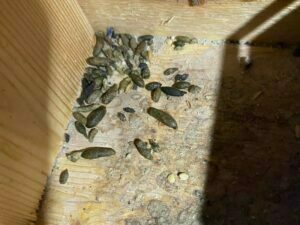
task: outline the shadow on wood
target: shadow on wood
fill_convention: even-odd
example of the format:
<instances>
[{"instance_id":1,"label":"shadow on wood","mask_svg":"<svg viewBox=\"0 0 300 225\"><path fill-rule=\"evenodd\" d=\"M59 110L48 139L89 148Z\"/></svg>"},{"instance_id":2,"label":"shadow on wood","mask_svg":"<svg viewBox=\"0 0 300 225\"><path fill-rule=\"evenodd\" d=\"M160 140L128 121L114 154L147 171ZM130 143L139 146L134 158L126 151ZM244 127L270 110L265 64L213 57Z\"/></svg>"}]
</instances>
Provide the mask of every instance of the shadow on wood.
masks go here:
<instances>
[{"instance_id":1,"label":"shadow on wood","mask_svg":"<svg viewBox=\"0 0 300 225\"><path fill-rule=\"evenodd\" d=\"M300 176L299 172L300 160L299 141L297 142L294 132L295 120L290 121L291 116L300 112L300 104L298 100L300 95L299 59L284 60L292 55L291 49L285 51L286 58L276 57L271 49L260 55L256 54L255 48L250 48L249 56L253 61L253 66L246 70L239 66L239 48L230 45L225 47L222 78L216 111L216 116L205 190L205 199L203 203L201 222L206 225L233 225L248 224L263 225L270 224L275 225L300 224ZM255 17L242 28L233 34L229 39L240 39L256 28L277 12L281 10L293 1L276 1ZM260 35L255 41L263 40L263 36L269 36L269 32L277 31L276 33L287 30L283 24L289 24L296 28L299 21L293 20L293 15L300 10L296 10ZM268 71L270 67L279 72L275 74ZM267 60L271 54L274 61ZM231 63L236 60L235 66ZM239 68L238 72L233 68Z\"/></svg>"}]
</instances>

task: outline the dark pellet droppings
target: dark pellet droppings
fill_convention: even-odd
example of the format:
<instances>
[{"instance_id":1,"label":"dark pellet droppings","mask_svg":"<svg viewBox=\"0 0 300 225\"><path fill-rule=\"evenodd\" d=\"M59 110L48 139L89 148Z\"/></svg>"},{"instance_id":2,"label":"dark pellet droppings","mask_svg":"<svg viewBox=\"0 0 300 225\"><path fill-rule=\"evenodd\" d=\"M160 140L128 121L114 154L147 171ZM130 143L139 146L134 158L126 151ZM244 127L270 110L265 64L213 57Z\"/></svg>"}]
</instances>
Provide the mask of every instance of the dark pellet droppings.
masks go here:
<instances>
[{"instance_id":1,"label":"dark pellet droppings","mask_svg":"<svg viewBox=\"0 0 300 225\"><path fill-rule=\"evenodd\" d=\"M87 80L89 79L83 78L82 81L82 89L80 97L81 98L84 100L86 100L93 91L94 89L94 84L95 86L94 82Z\"/></svg>"},{"instance_id":2,"label":"dark pellet droppings","mask_svg":"<svg viewBox=\"0 0 300 225\"><path fill-rule=\"evenodd\" d=\"M176 46L175 45L174 50L178 51L183 49L183 46Z\"/></svg>"},{"instance_id":3,"label":"dark pellet droppings","mask_svg":"<svg viewBox=\"0 0 300 225\"><path fill-rule=\"evenodd\" d=\"M177 70L178 72L178 68L172 67L174 68L170 68L166 69L164 72L163 71L164 75L169 75L174 74Z\"/></svg>"},{"instance_id":4,"label":"dark pellet droppings","mask_svg":"<svg viewBox=\"0 0 300 225\"><path fill-rule=\"evenodd\" d=\"M146 41L151 41L153 39L153 35L141 35L143 36L139 36L138 39L139 42Z\"/></svg>"},{"instance_id":5,"label":"dark pellet droppings","mask_svg":"<svg viewBox=\"0 0 300 225\"><path fill-rule=\"evenodd\" d=\"M126 112L131 113L135 113L135 110L133 108L129 107L125 107L122 109Z\"/></svg>"},{"instance_id":6,"label":"dark pellet droppings","mask_svg":"<svg viewBox=\"0 0 300 225\"><path fill-rule=\"evenodd\" d=\"M180 41L176 41L172 44L174 45L174 49L177 50L182 50L185 44L185 42Z\"/></svg>"},{"instance_id":7,"label":"dark pellet droppings","mask_svg":"<svg viewBox=\"0 0 300 225\"><path fill-rule=\"evenodd\" d=\"M107 71L102 69L94 69L92 73L92 75L93 79L100 78L107 78Z\"/></svg>"},{"instance_id":8,"label":"dark pellet droppings","mask_svg":"<svg viewBox=\"0 0 300 225\"><path fill-rule=\"evenodd\" d=\"M152 39L148 41L147 42L148 45L153 45L154 41L153 43L153 39Z\"/></svg>"},{"instance_id":9,"label":"dark pellet droppings","mask_svg":"<svg viewBox=\"0 0 300 225\"><path fill-rule=\"evenodd\" d=\"M111 38L105 36L104 39L104 40L109 46L113 47L114 45L113 40L112 42Z\"/></svg>"},{"instance_id":10,"label":"dark pellet droppings","mask_svg":"<svg viewBox=\"0 0 300 225\"><path fill-rule=\"evenodd\" d=\"M101 97L102 91L98 89L94 91L93 91L90 96L86 99L86 103L89 104L91 104L95 102Z\"/></svg>"},{"instance_id":11,"label":"dark pellet droppings","mask_svg":"<svg viewBox=\"0 0 300 225\"><path fill-rule=\"evenodd\" d=\"M126 64L131 71L133 69L133 65L130 60L127 59L125 60Z\"/></svg>"},{"instance_id":12,"label":"dark pellet droppings","mask_svg":"<svg viewBox=\"0 0 300 225\"><path fill-rule=\"evenodd\" d=\"M162 84L158 82L151 82L147 84L146 83L145 88L150 91L151 91L157 88L161 87Z\"/></svg>"},{"instance_id":13,"label":"dark pellet droppings","mask_svg":"<svg viewBox=\"0 0 300 225\"><path fill-rule=\"evenodd\" d=\"M129 47L129 40L127 35L125 34L120 34L121 39L124 46L125 45L127 47Z\"/></svg>"},{"instance_id":14,"label":"dark pellet droppings","mask_svg":"<svg viewBox=\"0 0 300 225\"><path fill-rule=\"evenodd\" d=\"M175 37L176 41L186 43L190 43L191 39L190 37L184 36L177 36Z\"/></svg>"},{"instance_id":15,"label":"dark pellet droppings","mask_svg":"<svg viewBox=\"0 0 300 225\"><path fill-rule=\"evenodd\" d=\"M83 106L75 107L73 109L74 112L88 112L93 110L97 108L98 106L99 108L99 104L92 104Z\"/></svg>"},{"instance_id":16,"label":"dark pellet droppings","mask_svg":"<svg viewBox=\"0 0 300 225\"><path fill-rule=\"evenodd\" d=\"M161 89L159 88L157 88L151 91L151 97L154 102L158 102L161 96Z\"/></svg>"},{"instance_id":17,"label":"dark pellet droppings","mask_svg":"<svg viewBox=\"0 0 300 225\"><path fill-rule=\"evenodd\" d=\"M143 41L139 43L135 50L135 55L139 55L140 54L145 50L146 45L146 41Z\"/></svg>"},{"instance_id":18,"label":"dark pellet droppings","mask_svg":"<svg viewBox=\"0 0 300 225\"><path fill-rule=\"evenodd\" d=\"M98 132L98 129L97 128L93 128L89 131L88 136L89 143L90 141L91 143L95 140L94 139Z\"/></svg>"},{"instance_id":19,"label":"dark pellet droppings","mask_svg":"<svg viewBox=\"0 0 300 225\"><path fill-rule=\"evenodd\" d=\"M133 83L132 90L138 90L138 85L137 87L136 83Z\"/></svg>"},{"instance_id":20,"label":"dark pellet droppings","mask_svg":"<svg viewBox=\"0 0 300 225\"><path fill-rule=\"evenodd\" d=\"M84 98L81 96L77 98L76 101L80 106L84 105Z\"/></svg>"},{"instance_id":21,"label":"dark pellet droppings","mask_svg":"<svg viewBox=\"0 0 300 225\"><path fill-rule=\"evenodd\" d=\"M91 128L97 126L98 123L102 120L106 113L106 108L105 106L101 106L91 112L87 117L87 121L86 126L87 128Z\"/></svg>"},{"instance_id":22,"label":"dark pellet droppings","mask_svg":"<svg viewBox=\"0 0 300 225\"><path fill-rule=\"evenodd\" d=\"M70 135L67 133L65 133L64 136L64 140L67 144L70 140Z\"/></svg>"},{"instance_id":23,"label":"dark pellet droppings","mask_svg":"<svg viewBox=\"0 0 300 225\"><path fill-rule=\"evenodd\" d=\"M195 38L191 38L190 42L188 43L191 44L197 44L198 42L199 41Z\"/></svg>"},{"instance_id":24,"label":"dark pellet droppings","mask_svg":"<svg viewBox=\"0 0 300 225\"><path fill-rule=\"evenodd\" d=\"M190 87L188 86L192 85L188 82L184 81L180 81L175 83L171 86L178 89L186 89Z\"/></svg>"},{"instance_id":25,"label":"dark pellet droppings","mask_svg":"<svg viewBox=\"0 0 300 225\"><path fill-rule=\"evenodd\" d=\"M141 70L145 68L148 68L148 66L145 62L141 62L140 64L139 62L139 67Z\"/></svg>"},{"instance_id":26,"label":"dark pellet droppings","mask_svg":"<svg viewBox=\"0 0 300 225\"><path fill-rule=\"evenodd\" d=\"M195 85L191 85L188 89L189 92L193 94L199 93L201 90L201 88L199 86Z\"/></svg>"},{"instance_id":27,"label":"dark pellet droppings","mask_svg":"<svg viewBox=\"0 0 300 225\"><path fill-rule=\"evenodd\" d=\"M59 181L60 184L65 184L67 181L69 177L68 169L63 170L60 174Z\"/></svg>"},{"instance_id":28,"label":"dark pellet droppings","mask_svg":"<svg viewBox=\"0 0 300 225\"><path fill-rule=\"evenodd\" d=\"M111 149L113 148L101 147L89 147L82 150L81 157L85 159L94 159L102 157L106 157L117 154L116 153L115 150Z\"/></svg>"},{"instance_id":29,"label":"dark pellet droppings","mask_svg":"<svg viewBox=\"0 0 300 225\"><path fill-rule=\"evenodd\" d=\"M95 66L105 66L109 65L110 61L108 58L100 57L90 57L87 59L87 63L90 65Z\"/></svg>"},{"instance_id":30,"label":"dark pellet droppings","mask_svg":"<svg viewBox=\"0 0 300 225\"><path fill-rule=\"evenodd\" d=\"M127 88L131 82L131 78L128 77L124 78L124 79L120 81L118 91L119 93L124 92L128 89Z\"/></svg>"},{"instance_id":31,"label":"dark pellet droppings","mask_svg":"<svg viewBox=\"0 0 300 225\"><path fill-rule=\"evenodd\" d=\"M132 74L131 72L130 77L135 84L140 87L144 87L145 83L144 85L144 81L143 79L140 75L133 73Z\"/></svg>"},{"instance_id":32,"label":"dark pellet droppings","mask_svg":"<svg viewBox=\"0 0 300 225\"><path fill-rule=\"evenodd\" d=\"M143 79L146 79L150 78L150 71L148 67L141 70L141 75Z\"/></svg>"},{"instance_id":33,"label":"dark pellet droppings","mask_svg":"<svg viewBox=\"0 0 300 225\"><path fill-rule=\"evenodd\" d=\"M177 40L178 41L176 41L172 44L176 47L184 47L185 46L185 42Z\"/></svg>"},{"instance_id":34,"label":"dark pellet droppings","mask_svg":"<svg viewBox=\"0 0 300 225\"><path fill-rule=\"evenodd\" d=\"M125 35L126 35L129 40L133 37L131 34L126 33Z\"/></svg>"},{"instance_id":35,"label":"dark pellet droppings","mask_svg":"<svg viewBox=\"0 0 300 225\"><path fill-rule=\"evenodd\" d=\"M94 84L94 89L97 90L101 90L103 85L103 79L105 79L101 77L97 77L96 79L95 77Z\"/></svg>"},{"instance_id":36,"label":"dark pellet droppings","mask_svg":"<svg viewBox=\"0 0 300 225\"><path fill-rule=\"evenodd\" d=\"M86 129L84 125L78 121L75 121L75 127L77 131L86 137L87 137Z\"/></svg>"},{"instance_id":37,"label":"dark pellet droppings","mask_svg":"<svg viewBox=\"0 0 300 225\"><path fill-rule=\"evenodd\" d=\"M112 49L109 48L107 49L104 50L104 48L102 51L106 58L111 59L109 60L113 60L113 53Z\"/></svg>"},{"instance_id":38,"label":"dark pellet droppings","mask_svg":"<svg viewBox=\"0 0 300 225\"><path fill-rule=\"evenodd\" d=\"M135 38L133 36L130 40L130 44L129 42L131 48L134 53L137 46L137 42Z\"/></svg>"},{"instance_id":39,"label":"dark pellet droppings","mask_svg":"<svg viewBox=\"0 0 300 225\"><path fill-rule=\"evenodd\" d=\"M161 89L166 95L179 97L184 95L185 94L187 93L184 91L178 90L177 88L171 87L161 87Z\"/></svg>"},{"instance_id":40,"label":"dark pellet droppings","mask_svg":"<svg viewBox=\"0 0 300 225\"><path fill-rule=\"evenodd\" d=\"M150 52L148 51L143 51L141 54L141 55L145 60L149 61L150 59Z\"/></svg>"},{"instance_id":41,"label":"dark pellet droppings","mask_svg":"<svg viewBox=\"0 0 300 225\"><path fill-rule=\"evenodd\" d=\"M185 81L189 76L189 74L177 74L175 77L175 82L180 81Z\"/></svg>"},{"instance_id":42,"label":"dark pellet droppings","mask_svg":"<svg viewBox=\"0 0 300 225\"><path fill-rule=\"evenodd\" d=\"M149 107L147 111L149 115L150 115L159 121L168 126L174 129L177 129L177 123L175 119L170 115L168 113L161 110L157 109L153 107Z\"/></svg>"},{"instance_id":43,"label":"dark pellet droppings","mask_svg":"<svg viewBox=\"0 0 300 225\"><path fill-rule=\"evenodd\" d=\"M91 74L95 68L93 67L89 67L89 66L85 68L85 72L89 74Z\"/></svg>"},{"instance_id":44,"label":"dark pellet droppings","mask_svg":"<svg viewBox=\"0 0 300 225\"><path fill-rule=\"evenodd\" d=\"M104 41L103 36L104 36L103 32L99 32L97 33L96 34L96 43L93 50L93 56L98 56L101 52L102 49L104 45Z\"/></svg>"},{"instance_id":45,"label":"dark pellet droppings","mask_svg":"<svg viewBox=\"0 0 300 225\"><path fill-rule=\"evenodd\" d=\"M140 62L139 67L141 70L141 75L143 79L148 79L150 76L150 71L148 65L145 63L141 63Z\"/></svg>"},{"instance_id":46,"label":"dark pellet droppings","mask_svg":"<svg viewBox=\"0 0 300 225\"><path fill-rule=\"evenodd\" d=\"M176 41L172 44L176 47L177 46L184 47L186 43L186 42L179 40Z\"/></svg>"},{"instance_id":47,"label":"dark pellet droppings","mask_svg":"<svg viewBox=\"0 0 300 225\"><path fill-rule=\"evenodd\" d=\"M127 121L126 120L126 116L121 112L118 112L117 115L118 118L123 122Z\"/></svg>"},{"instance_id":48,"label":"dark pellet droppings","mask_svg":"<svg viewBox=\"0 0 300 225\"><path fill-rule=\"evenodd\" d=\"M119 85L115 84L113 85L101 96L101 100L103 104L109 104L117 95L118 90L118 86Z\"/></svg>"},{"instance_id":49,"label":"dark pellet droppings","mask_svg":"<svg viewBox=\"0 0 300 225\"><path fill-rule=\"evenodd\" d=\"M136 138L134 141L134 143L139 153L145 158L149 160L153 160L153 158L151 150L147 148L147 142L144 142L140 139Z\"/></svg>"},{"instance_id":50,"label":"dark pellet droppings","mask_svg":"<svg viewBox=\"0 0 300 225\"><path fill-rule=\"evenodd\" d=\"M73 112L73 114L72 114L75 119L79 122L84 125L86 125L87 119L86 118L82 113L78 112Z\"/></svg>"},{"instance_id":51,"label":"dark pellet droppings","mask_svg":"<svg viewBox=\"0 0 300 225\"><path fill-rule=\"evenodd\" d=\"M107 75L112 76L113 74L113 70L110 66L106 66L106 69Z\"/></svg>"}]
</instances>

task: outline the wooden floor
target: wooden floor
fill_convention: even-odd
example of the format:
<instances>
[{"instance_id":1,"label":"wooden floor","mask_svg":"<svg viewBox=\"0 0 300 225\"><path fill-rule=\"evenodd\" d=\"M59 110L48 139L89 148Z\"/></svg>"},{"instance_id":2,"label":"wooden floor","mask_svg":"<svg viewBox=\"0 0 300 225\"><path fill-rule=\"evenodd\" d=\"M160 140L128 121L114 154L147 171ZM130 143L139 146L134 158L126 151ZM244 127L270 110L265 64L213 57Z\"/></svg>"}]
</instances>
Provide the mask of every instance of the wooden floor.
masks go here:
<instances>
[{"instance_id":1,"label":"wooden floor","mask_svg":"<svg viewBox=\"0 0 300 225\"><path fill-rule=\"evenodd\" d=\"M100 132L92 144L75 131L72 119L68 128L71 138L69 143L65 143L58 157L48 184L40 216L39 224L54 225L111 225L124 224L128 225L161 224L210 224L202 222L199 215L203 206L203 197L208 191L208 182L211 178L211 165L225 165L222 159L212 157L212 148L216 146L215 139L219 135L240 135L230 134L230 130L218 128L216 133L216 123L222 112L219 106L225 90L230 90L229 101L237 111L241 105L252 105L250 113L260 113L262 109L267 108L263 117L272 120L279 114L287 117L300 110L299 97L299 59L292 57L291 50L264 48L253 48L233 46L193 45L187 46L181 51L175 51L161 39L157 39L155 51L151 60L151 68L152 75L149 81L159 80L166 85L173 84L173 77L162 76L163 69L175 66L190 74L189 81L202 87L201 93L194 95L189 93L180 98L163 96L158 103L152 103L149 92L143 89L120 95L108 106L108 113L98 126ZM114 148L118 154L112 157L93 160L81 159L74 164L65 157L65 153L89 146L105 146ZM270 138L263 129L251 130L250 124L248 131L264 139L264 135L272 140L269 148L274 148L284 142L286 146L298 146L292 129L285 125L279 131L276 123L271 122L269 129L278 131L274 137L283 136L284 140ZM138 137L144 140L155 137L163 150L155 155L155 161L145 160L137 151L131 142ZM177 120L178 130L171 129L159 123L144 112L150 105L167 111ZM253 58L253 67L246 72L239 66L238 57L248 54ZM136 110L135 114L126 114L127 122L121 122L115 115L128 105ZM65 169L69 169L69 180L63 185L58 182L60 172ZM183 181L177 177L177 172L186 172L189 176L189 180ZM243 140L248 149L260 140ZM155 209L161 211L164 206L166 210L165 216L155 217ZM172 172L176 177L175 183L168 183L167 177ZM222 178L224 182L231 179L231 175L223 174ZM272 108L272 100L281 101L282 104L275 104L277 108ZM260 155L255 152L251 152L249 158ZM261 157L256 164L264 164L262 159L269 160ZM219 171L230 169L220 166ZM232 174L238 173L238 168L232 167L236 169Z\"/></svg>"}]
</instances>

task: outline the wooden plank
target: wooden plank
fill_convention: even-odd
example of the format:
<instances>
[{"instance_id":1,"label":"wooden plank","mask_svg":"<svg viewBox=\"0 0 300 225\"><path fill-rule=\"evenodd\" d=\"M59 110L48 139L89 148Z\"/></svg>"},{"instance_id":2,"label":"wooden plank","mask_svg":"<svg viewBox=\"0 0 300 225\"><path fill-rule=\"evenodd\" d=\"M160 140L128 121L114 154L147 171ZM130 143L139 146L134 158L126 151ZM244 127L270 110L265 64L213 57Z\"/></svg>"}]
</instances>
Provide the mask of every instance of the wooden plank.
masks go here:
<instances>
[{"instance_id":1,"label":"wooden plank","mask_svg":"<svg viewBox=\"0 0 300 225\"><path fill-rule=\"evenodd\" d=\"M14 4L13 2L4 0L1 4L0 11L0 74L1 78L0 87L2 99L0 105L0 193L0 223L4 225L23 224L30 224L35 221L37 217L36 212L49 174L62 141L63 134L71 112L71 107L77 94L79 83L85 63L85 59L91 48L93 31L77 3L73 1L48 1L44 0L24 1Z\"/></svg>"},{"instance_id":2,"label":"wooden plank","mask_svg":"<svg viewBox=\"0 0 300 225\"><path fill-rule=\"evenodd\" d=\"M189 81L202 87L202 91L197 95L187 94L181 98L162 96L160 102L154 104L150 98L150 93L144 89L120 95L107 106L107 114L98 126L99 133L92 144L74 130L73 120L70 126L71 141L64 145L63 152L59 156L48 186L40 220L40 224L103 225L124 225L126 220L135 219L142 224L148 224L146 220L152 220L146 208L150 200L157 199L169 206L171 222L165 224L199 224L197 212L201 211L199 198L193 194L196 189L200 194L206 192L207 169L214 159L210 158L211 149L214 139L213 134L217 113L215 108L229 97L222 93L229 91L222 86L228 87L227 78L231 83L234 78L238 85L229 88L233 92L232 97L237 101L233 106L235 107L249 103L257 106L257 111L274 100L278 106L283 107L278 103L289 102L291 96L299 96L297 85L293 80L300 69L297 65L297 59L292 57L290 50L281 50L269 48L252 48L233 46L215 46L193 45L185 46L184 51L175 51L169 46L163 45L158 43L155 55L151 59L150 69L152 74L149 81L160 81L165 85L173 83L173 76L168 77L161 75L165 68L176 66L182 71L190 74ZM114 148L117 152L115 156L94 160L87 160L81 159L75 163L66 159L64 153L83 148L89 146L106 146ZM131 142L137 137L145 140L156 137L163 151L155 155L156 161L152 162L141 157ZM177 120L179 128L175 131L159 123L144 112L149 105L168 111ZM254 65L250 73L244 76L237 60L239 56L249 55L253 57ZM286 134L284 143L286 150L295 142L292 134L287 137L286 126L282 132L278 131L278 139L271 139L275 147L281 142L280 135ZM135 114L126 114L127 122L121 122L116 115L124 106L129 106L137 110ZM196 211L188 217L196 220L189 223L182 223L176 222L183 211L190 208ZM69 178L66 184L59 184L60 171L68 168ZM190 177L187 181L180 181L176 175L180 170L188 173ZM253 101L252 97L263 88L266 96ZM176 176L176 182L172 184L167 183L167 176L170 172ZM260 122L261 129L256 131L262 135L266 132L264 122ZM286 97L277 98L283 90L287 90ZM281 86L282 82L276 82L277 76L284 81L285 86ZM274 122L268 132L278 125ZM225 173L222 179L226 180L229 176ZM255 142L245 144L256 146ZM113 82L118 82L118 78L114 78ZM294 87L286 89L290 84ZM275 115L269 111L267 115ZM225 162L219 161L218 166ZM236 95L240 90L242 95ZM222 119L222 114L218 116Z\"/></svg>"},{"instance_id":3,"label":"wooden plank","mask_svg":"<svg viewBox=\"0 0 300 225\"><path fill-rule=\"evenodd\" d=\"M283 10L291 12L297 8L299 9L300 0L293 0L279 1L275 0L247 1L236 0L208 1L204 5L197 7L190 7L186 1L166 0L133 0L129 1L125 0L113 0L109 1L101 0L78 0L79 3L91 24L94 30L102 30L109 26L114 26L118 31L136 34L153 34L162 36L175 35L185 35L194 36L206 40L224 40L228 38L238 40L245 38L245 41L253 40L253 37L246 38L247 34L253 32L264 33L264 30L269 28L259 26L267 21L273 25L277 20L272 16ZM286 21L267 35L256 37L255 41L267 43L285 42L289 44L298 44L300 36L300 32L297 28L297 21L300 21L300 13L294 12L292 17L286 17ZM236 36L232 36L235 32ZM242 29L243 32L238 31Z\"/></svg>"}]
</instances>

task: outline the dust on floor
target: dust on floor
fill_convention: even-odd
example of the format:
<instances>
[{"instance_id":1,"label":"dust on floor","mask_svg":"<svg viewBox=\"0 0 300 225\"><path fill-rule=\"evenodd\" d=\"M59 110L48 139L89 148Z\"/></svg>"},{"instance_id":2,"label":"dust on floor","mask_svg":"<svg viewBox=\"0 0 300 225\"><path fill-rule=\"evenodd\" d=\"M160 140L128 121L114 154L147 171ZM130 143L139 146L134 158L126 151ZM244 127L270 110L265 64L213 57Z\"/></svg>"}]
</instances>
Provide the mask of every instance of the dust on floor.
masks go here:
<instances>
[{"instance_id":1,"label":"dust on floor","mask_svg":"<svg viewBox=\"0 0 300 225\"><path fill-rule=\"evenodd\" d=\"M69 126L70 142L65 144L54 169L47 188L46 198L41 212L43 221L52 221L45 224L100 224L111 225L120 224L133 225L156 224L162 225L231 224L295 224L299 219L299 185L300 145L295 136L295 125L300 124L300 119L294 116L300 112L300 71L299 58L293 57L290 50L228 45L221 46L199 45L186 46L182 51L175 51L161 39L157 39L150 67L152 75L148 82L160 80L164 85L172 85L174 77L161 75L165 69L174 66L189 74L189 81L200 86L202 91L196 95L187 94L180 98L163 96L158 103L152 103L149 91L142 89L118 96L107 107L107 115L98 126L99 132L92 144L75 131L72 121ZM89 146L105 146L114 148L117 153L113 157L90 160L81 159L75 163L66 160L65 153ZM159 142L162 151L155 154L155 161L149 161L140 155L133 144L135 138L146 140L153 138ZM145 111L150 105L167 111L177 120L178 130L172 130L150 117ZM249 55L253 61L253 66L246 71L238 64L241 55ZM121 121L116 115L125 107L133 107L137 113L125 114L127 121ZM63 185L59 183L59 173L67 168L69 172L68 182ZM187 175L183 180L177 175L182 171Z\"/></svg>"}]
</instances>

